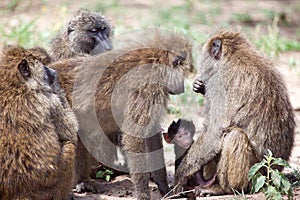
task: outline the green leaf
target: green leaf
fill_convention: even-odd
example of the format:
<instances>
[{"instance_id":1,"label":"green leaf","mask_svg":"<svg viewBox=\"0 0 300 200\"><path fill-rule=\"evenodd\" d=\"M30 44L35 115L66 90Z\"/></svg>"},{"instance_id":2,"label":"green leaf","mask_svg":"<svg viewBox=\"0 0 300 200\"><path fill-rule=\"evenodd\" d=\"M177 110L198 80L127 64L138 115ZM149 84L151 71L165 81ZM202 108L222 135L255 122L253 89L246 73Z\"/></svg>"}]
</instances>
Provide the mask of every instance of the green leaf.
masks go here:
<instances>
[{"instance_id":1,"label":"green leaf","mask_svg":"<svg viewBox=\"0 0 300 200\"><path fill-rule=\"evenodd\" d=\"M252 177L252 182L251 186L252 184L251 189L251 194L253 194L255 190L255 186L257 182L257 179L258 175L256 175Z\"/></svg>"},{"instance_id":2,"label":"green leaf","mask_svg":"<svg viewBox=\"0 0 300 200\"><path fill-rule=\"evenodd\" d=\"M104 172L109 175L113 175L115 173L113 172L115 171L108 169Z\"/></svg>"},{"instance_id":3,"label":"green leaf","mask_svg":"<svg viewBox=\"0 0 300 200\"><path fill-rule=\"evenodd\" d=\"M282 176L281 182L282 186L282 189L284 193L284 194L288 194L289 192L290 189L291 191L291 184L287 178L283 175Z\"/></svg>"},{"instance_id":4,"label":"green leaf","mask_svg":"<svg viewBox=\"0 0 300 200\"><path fill-rule=\"evenodd\" d=\"M282 176L278 170L272 170L271 173L271 179L273 183L276 188L280 188L281 183L282 179Z\"/></svg>"},{"instance_id":5,"label":"green leaf","mask_svg":"<svg viewBox=\"0 0 300 200\"><path fill-rule=\"evenodd\" d=\"M256 173L265 165L266 161L267 160L263 160L259 163L257 163L252 166L249 171L248 176L248 180L251 180Z\"/></svg>"},{"instance_id":6,"label":"green leaf","mask_svg":"<svg viewBox=\"0 0 300 200\"><path fill-rule=\"evenodd\" d=\"M289 163L285 160L284 160L281 158L275 158L273 162L272 161L272 165L277 165L286 167L290 167Z\"/></svg>"},{"instance_id":7,"label":"green leaf","mask_svg":"<svg viewBox=\"0 0 300 200\"><path fill-rule=\"evenodd\" d=\"M98 171L96 174L96 178L104 178L105 172L103 171Z\"/></svg>"},{"instance_id":8,"label":"green leaf","mask_svg":"<svg viewBox=\"0 0 300 200\"><path fill-rule=\"evenodd\" d=\"M265 192L266 198L268 200L282 200L282 198L280 192L276 190L276 188L272 186L269 186Z\"/></svg>"},{"instance_id":9,"label":"green leaf","mask_svg":"<svg viewBox=\"0 0 300 200\"><path fill-rule=\"evenodd\" d=\"M267 155L267 156L272 157L273 155L272 151L269 149L267 149L268 154Z\"/></svg>"},{"instance_id":10,"label":"green leaf","mask_svg":"<svg viewBox=\"0 0 300 200\"><path fill-rule=\"evenodd\" d=\"M111 177L109 176L111 175L106 175L105 179L108 183L109 182Z\"/></svg>"},{"instance_id":11,"label":"green leaf","mask_svg":"<svg viewBox=\"0 0 300 200\"><path fill-rule=\"evenodd\" d=\"M256 193L264 186L266 178L265 176L261 176L257 178L256 183L254 187L255 187L254 193Z\"/></svg>"}]
</instances>

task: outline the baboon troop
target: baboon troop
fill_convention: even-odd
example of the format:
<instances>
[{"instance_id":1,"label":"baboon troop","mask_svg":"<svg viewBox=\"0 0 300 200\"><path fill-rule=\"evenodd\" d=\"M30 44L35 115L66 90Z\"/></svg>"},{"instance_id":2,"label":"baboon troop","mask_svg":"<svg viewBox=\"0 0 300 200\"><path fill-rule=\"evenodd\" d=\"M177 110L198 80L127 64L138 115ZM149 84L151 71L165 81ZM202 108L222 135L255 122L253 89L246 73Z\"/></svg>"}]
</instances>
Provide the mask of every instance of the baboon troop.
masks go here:
<instances>
[{"instance_id":1,"label":"baboon troop","mask_svg":"<svg viewBox=\"0 0 300 200\"><path fill-rule=\"evenodd\" d=\"M241 191L249 192L249 183L247 177L250 168L253 164L262 160L268 149L272 151L274 156L288 160L294 143L294 134L295 124L293 111L284 81L272 61L254 48L245 37L238 32L224 30L220 30L209 39L205 44L199 62L200 65L199 70L200 75L195 83L199 85L199 81L203 82L205 86L206 110L206 118L201 135L196 142L193 143L186 156L181 163L176 173L176 178L179 190L189 176L191 176L203 166L212 160L217 160L217 165L215 171L218 181L214 184L205 188L198 186L197 193L201 195L208 194L215 194L232 193L232 188Z\"/></svg>"},{"instance_id":2,"label":"baboon troop","mask_svg":"<svg viewBox=\"0 0 300 200\"><path fill-rule=\"evenodd\" d=\"M81 8L51 42L49 53L42 47L25 48L18 46L6 46L3 50L0 67L0 200L12 200L23 199L62 200L71 198L71 190L77 183L76 191L81 191L80 184L88 183L91 176L92 165L96 159L104 165L121 170L113 163L116 156L116 147L120 148L125 157L126 165L135 188L137 200L151 200L149 182L151 178L157 185L162 196L169 192L169 188L163 150L163 137L167 143L173 143L176 158L174 192L195 189L195 195L216 195L232 193L232 189L239 191L249 192L250 186L247 176L251 167L262 160L268 149L276 156L288 161L294 144L295 126L294 113L284 81L273 62L259 51L239 32L222 29L211 36L204 45L197 61L199 68L198 75L193 84L193 91L205 96L205 119L202 129L196 132L193 122L182 119L172 122L166 132L162 134L161 127L167 113L167 106L170 95L179 95L185 92L184 79L194 71L194 45L192 40L178 33L153 29L146 29L142 38L136 37L134 41L116 49L112 48L113 27L110 21L99 13ZM195 132L197 136L196 142L193 138Z\"/></svg>"},{"instance_id":3,"label":"baboon troop","mask_svg":"<svg viewBox=\"0 0 300 200\"><path fill-rule=\"evenodd\" d=\"M62 28L61 32L53 39L51 43L50 50L51 57L55 60L62 60L67 58L71 58L76 56L93 55L99 54L112 49L112 42L113 28L111 24L106 17L103 16L96 12L84 9L80 9L72 19L68 22L67 26Z\"/></svg>"},{"instance_id":4,"label":"baboon troop","mask_svg":"<svg viewBox=\"0 0 300 200\"><path fill-rule=\"evenodd\" d=\"M77 143L77 135L78 125L74 114L68 105L62 103L61 98L58 94L54 93L52 88L57 80L55 71L42 64L44 57L37 57L29 50L16 46L9 46L4 49L0 64L0 80L1 84L0 95L0 155L1 159L0 170L0 197L2 200L23 199L50 199L61 200L66 198L71 189L74 180L75 158L75 151Z\"/></svg>"}]
</instances>

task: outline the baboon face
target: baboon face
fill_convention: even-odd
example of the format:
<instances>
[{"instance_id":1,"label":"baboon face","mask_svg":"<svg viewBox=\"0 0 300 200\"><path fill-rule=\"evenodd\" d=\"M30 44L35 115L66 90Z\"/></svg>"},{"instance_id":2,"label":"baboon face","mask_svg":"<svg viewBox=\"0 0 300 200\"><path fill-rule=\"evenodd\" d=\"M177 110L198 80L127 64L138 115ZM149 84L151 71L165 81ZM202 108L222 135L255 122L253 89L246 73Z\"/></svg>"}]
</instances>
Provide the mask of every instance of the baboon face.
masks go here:
<instances>
[{"instance_id":1,"label":"baboon face","mask_svg":"<svg viewBox=\"0 0 300 200\"><path fill-rule=\"evenodd\" d=\"M77 14L73 20L69 22L68 26L68 30L67 30L70 47L75 52L80 52L90 54L90 53L95 54L101 53L108 50L112 50L112 44L111 40L112 32L112 28L108 20L99 14L88 10L79 10ZM93 52L93 50L98 52Z\"/></svg>"},{"instance_id":2,"label":"baboon face","mask_svg":"<svg viewBox=\"0 0 300 200\"><path fill-rule=\"evenodd\" d=\"M211 77L221 69L221 68L227 70L233 63L231 63L232 57L237 57L238 51L243 51L244 49L248 49L250 44L242 37L239 34L239 32L229 32L222 29L213 36L205 43L203 47L203 51L200 58L200 74L205 82L207 78Z\"/></svg>"},{"instance_id":3,"label":"baboon face","mask_svg":"<svg viewBox=\"0 0 300 200\"><path fill-rule=\"evenodd\" d=\"M11 82L11 85L14 86L20 85L17 83L24 83L24 85L31 90L41 90L50 91L53 84L57 79L56 71L43 65L39 60L39 59L32 55L31 52L20 47L15 47L9 46L4 51L4 56L1 63L2 67L6 70L2 70L4 78Z\"/></svg>"},{"instance_id":4,"label":"baboon face","mask_svg":"<svg viewBox=\"0 0 300 200\"><path fill-rule=\"evenodd\" d=\"M182 148L187 149L190 147L193 142L193 138L195 131L195 127L192 121L188 121L180 119L176 122L174 120L170 126L169 125L168 132L163 134L164 138L167 143L171 143L176 144Z\"/></svg>"},{"instance_id":5,"label":"baboon face","mask_svg":"<svg viewBox=\"0 0 300 200\"><path fill-rule=\"evenodd\" d=\"M191 60L189 60L187 52L184 52L180 54L171 54L171 66L174 67L170 70L174 71L170 73L171 75L169 76L167 81L168 91L169 94L174 95L180 94L184 92L184 78L187 74L191 73L194 69L193 65Z\"/></svg>"}]
</instances>

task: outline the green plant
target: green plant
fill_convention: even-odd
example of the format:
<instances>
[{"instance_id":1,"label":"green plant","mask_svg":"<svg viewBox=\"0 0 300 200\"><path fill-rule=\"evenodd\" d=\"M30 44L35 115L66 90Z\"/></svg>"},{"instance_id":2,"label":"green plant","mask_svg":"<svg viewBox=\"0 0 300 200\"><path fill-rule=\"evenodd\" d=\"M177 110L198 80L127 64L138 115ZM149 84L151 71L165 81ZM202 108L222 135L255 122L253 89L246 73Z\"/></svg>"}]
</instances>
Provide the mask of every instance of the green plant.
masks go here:
<instances>
[{"instance_id":1,"label":"green plant","mask_svg":"<svg viewBox=\"0 0 300 200\"><path fill-rule=\"evenodd\" d=\"M251 191L252 193L263 192L267 199L277 200L281 200L283 195L288 195L288 199L292 199L293 195L292 190L292 185L284 174L277 170L272 168L273 166L287 167L291 168L288 162L280 158L274 158L272 152L268 149L268 154L264 156L264 159L259 163L254 164L249 171L248 178L249 181L252 180L252 186ZM260 172L265 172L266 175L264 175Z\"/></svg>"},{"instance_id":2,"label":"green plant","mask_svg":"<svg viewBox=\"0 0 300 200\"><path fill-rule=\"evenodd\" d=\"M233 17L232 15L233 20L238 21L244 23L248 23L252 22L252 20L251 16L247 13L233 13Z\"/></svg>"},{"instance_id":3,"label":"green plant","mask_svg":"<svg viewBox=\"0 0 300 200\"><path fill-rule=\"evenodd\" d=\"M38 32L36 28L36 19L34 19L28 22L20 21L13 25L5 24L0 24L0 35L2 39L2 40L5 44L10 43L15 43L22 46L26 47L30 47L38 45L45 45L50 40L48 39L51 35L52 34L49 32Z\"/></svg>"},{"instance_id":4,"label":"green plant","mask_svg":"<svg viewBox=\"0 0 300 200\"><path fill-rule=\"evenodd\" d=\"M12 0L8 1L8 2L6 6L6 9L10 10L14 10L17 6L18 8L18 6L21 2L21 0Z\"/></svg>"},{"instance_id":5,"label":"green plant","mask_svg":"<svg viewBox=\"0 0 300 200\"><path fill-rule=\"evenodd\" d=\"M257 36L254 42L260 49L272 57L274 57L278 56L279 52L294 51L299 51L300 49L300 42L299 42L295 40L290 40L281 36L280 37L278 25L278 17L279 16L275 17L272 25L268 26L268 30L266 34L262 34L261 31L261 27L259 24L256 28L256 34Z\"/></svg>"},{"instance_id":6,"label":"green plant","mask_svg":"<svg viewBox=\"0 0 300 200\"><path fill-rule=\"evenodd\" d=\"M246 200L247 199L245 195L243 189L242 192L240 192L234 189L232 189L232 190L234 194L234 199L237 200Z\"/></svg>"},{"instance_id":7,"label":"green plant","mask_svg":"<svg viewBox=\"0 0 300 200\"><path fill-rule=\"evenodd\" d=\"M99 4L98 3L95 7L95 11L98 11L104 13L109 10L111 9L115 9L120 7L120 5L119 0L115 0L111 1L100 1Z\"/></svg>"},{"instance_id":8,"label":"green plant","mask_svg":"<svg viewBox=\"0 0 300 200\"><path fill-rule=\"evenodd\" d=\"M111 175L115 174L113 173L115 172L111 169L108 169L104 167L103 168L103 169L98 171L96 174L96 178L104 179L105 181L109 182L111 179Z\"/></svg>"}]
</instances>

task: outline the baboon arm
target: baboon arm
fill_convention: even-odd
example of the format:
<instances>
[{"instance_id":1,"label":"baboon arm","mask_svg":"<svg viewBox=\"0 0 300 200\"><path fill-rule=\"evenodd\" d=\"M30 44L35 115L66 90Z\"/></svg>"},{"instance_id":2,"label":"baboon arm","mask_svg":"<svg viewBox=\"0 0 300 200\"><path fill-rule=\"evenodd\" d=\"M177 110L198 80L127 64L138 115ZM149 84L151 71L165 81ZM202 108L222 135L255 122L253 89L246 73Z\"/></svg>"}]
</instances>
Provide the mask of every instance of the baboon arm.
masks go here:
<instances>
[{"instance_id":1,"label":"baboon arm","mask_svg":"<svg viewBox=\"0 0 300 200\"><path fill-rule=\"evenodd\" d=\"M75 116L74 113L69 110L65 110L65 112L60 112L54 111L58 108L51 108L55 110L51 110L51 115L56 115L52 117L53 118L55 117L57 120L55 124L56 130L57 134L58 132L59 139L63 142L67 141L71 141L73 144L77 144L78 136L77 138L78 126L77 121Z\"/></svg>"},{"instance_id":2,"label":"baboon arm","mask_svg":"<svg viewBox=\"0 0 300 200\"><path fill-rule=\"evenodd\" d=\"M223 140L222 136L217 136L213 137L211 134L209 138L205 133L206 137L199 137L195 143L193 143L186 156L183 160L179 166L178 170L176 171L175 178L176 182L180 184L178 185L184 184L184 182L188 176L190 176L199 171L202 166L207 163L215 157L221 150Z\"/></svg>"}]
</instances>

